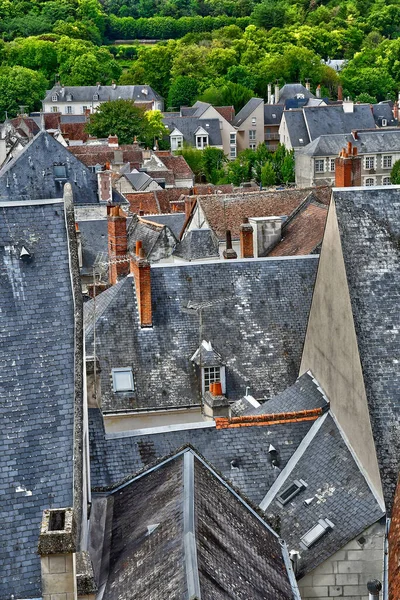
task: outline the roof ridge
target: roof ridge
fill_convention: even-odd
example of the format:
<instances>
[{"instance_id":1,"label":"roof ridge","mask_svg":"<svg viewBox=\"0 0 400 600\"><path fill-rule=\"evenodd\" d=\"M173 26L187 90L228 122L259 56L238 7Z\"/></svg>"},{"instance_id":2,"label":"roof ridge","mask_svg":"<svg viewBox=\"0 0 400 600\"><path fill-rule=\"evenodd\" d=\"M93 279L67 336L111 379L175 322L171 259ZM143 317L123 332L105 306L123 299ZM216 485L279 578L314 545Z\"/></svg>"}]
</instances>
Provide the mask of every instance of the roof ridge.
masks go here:
<instances>
[{"instance_id":1,"label":"roof ridge","mask_svg":"<svg viewBox=\"0 0 400 600\"><path fill-rule=\"evenodd\" d=\"M247 426L263 426L268 425L317 420L323 413L323 408L315 408L298 411L258 415L247 415L227 418L223 417L217 417L215 420L217 429L237 428Z\"/></svg>"}]
</instances>

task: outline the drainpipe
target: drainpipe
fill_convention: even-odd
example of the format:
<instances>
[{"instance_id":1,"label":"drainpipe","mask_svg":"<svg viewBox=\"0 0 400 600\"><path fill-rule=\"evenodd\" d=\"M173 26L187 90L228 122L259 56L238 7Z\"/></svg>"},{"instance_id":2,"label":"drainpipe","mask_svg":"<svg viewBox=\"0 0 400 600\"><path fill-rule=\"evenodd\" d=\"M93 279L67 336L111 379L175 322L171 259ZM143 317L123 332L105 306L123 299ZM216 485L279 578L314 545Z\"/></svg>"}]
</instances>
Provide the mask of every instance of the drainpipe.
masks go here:
<instances>
[{"instance_id":1,"label":"drainpipe","mask_svg":"<svg viewBox=\"0 0 400 600\"><path fill-rule=\"evenodd\" d=\"M375 579L376 580L372 580L367 583L367 587L369 594L369 600L379 600L380 592L382 589L382 585L380 581Z\"/></svg>"}]
</instances>

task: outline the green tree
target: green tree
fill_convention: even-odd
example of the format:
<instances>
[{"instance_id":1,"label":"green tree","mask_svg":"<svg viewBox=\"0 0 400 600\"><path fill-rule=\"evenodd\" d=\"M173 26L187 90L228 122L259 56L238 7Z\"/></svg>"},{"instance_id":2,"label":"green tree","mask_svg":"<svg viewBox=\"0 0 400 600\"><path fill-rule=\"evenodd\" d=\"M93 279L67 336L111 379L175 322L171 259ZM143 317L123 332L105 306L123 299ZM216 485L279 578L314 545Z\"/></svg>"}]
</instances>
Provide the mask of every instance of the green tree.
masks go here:
<instances>
[{"instance_id":1,"label":"green tree","mask_svg":"<svg viewBox=\"0 0 400 600\"><path fill-rule=\"evenodd\" d=\"M144 113L145 124L145 128L142 134L141 140L145 145L149 147L153 147L156 139L161 141L166 132L166 128L162 120L163 116L160 110L149 110Z\"/></svg>"},{"instance_id":2,"label":"green tree","mask_svg":"<svg viewBox=\"0 0 400 600\"><path fill-rule=\"evenodd\" d=\"M261 3L256 5L251 15L251 20L256 26L265 28L266 29L270 29L274 27L283 27L285 20L285 7L278 2L274 2L271 0L265 0Z\"/></svg>"},{"instance_id":3,"label":"green tree","mask_svg":"<svg viewBox=\"0 0 400 600\"><path fill-rule=\"evenodd\" d=\"M167 97L170 84L170 72L172 65L173 54L175 42L171 42L165 45L157 45L149 47L141 47L139 50L138 58L133 64L127 73L123 74L120 80L120 84L145 84L149 85L164 97Z\"/></svg>"},{"instance_id":4,"label":"green tree","mask_svg":"<svg viewBox=\"0 0 400 600\"><path fill-rule=\"evenodd\" d=\"M184 146L183 148L175 152L176 155L180 155L184 157L189 166L193 172L197 181L199 181L200 177L203 173L203 152L197 149L190 146Z\"/></svg>"},{"instance_id":5,"label":"green tree","mask_svg":"<svg viewBox=\"0 0 400 600\"><path fill-rule=\"evenodd\" d=\"M169 107L178 108L182 106L191 106L196 99L198 94L198 82L193 77L180 76L175 78L171 85L168 96L168 101L167 103Z\"/></svg>"},{"instance_id":6,"label":"green tree","mask_svg":"<svg viewBox=\"0 0 400 600\"><path fill-rule=\"evenodd\" d=\"M282 162L280 171L281 177L281 182L285 184L291 183L295 182L295 170L294 151L292 150L285 156Z\"/></svg>"},{"instance_id":7,"label":"green tree","mask_svg":"<svg viewBox=\"0 0 400 600\"><path fill-rule=\"evenodd\" d=\"M6 111L9 117L15 116L19 111L19 107L22 105L26 106L28 112L39 109L47 87L47 81L43 74L20 66L12 67L0 67L0 118L3 119Z\"/></svg>"},{"instance_id":8,"label":"green tree","mask_svg":"<svg viewBox=\"0 0 400 600\"><path fill-rule=\"evenodd\" d=\"M242 85L230 82L226 82L223 86L213 86L206 89L201 96L201 100L209 103L215 106L234 106L236 113L254 96L253 92Z\"/></svg>"},{"instance_id":9,"label":"green tree","mask_svg":"<svg viewBox=\"0 0 400 600\"><path fill-rule=\"evenodd\" d=\"M244 161L239 158L229 162L227 168L227 179L229 183L233 183L233 185L238 186L242 183L248 180L248 165Z\"/></svg>"},{"instance_id":10,"label":"green tree","mask_svg":"<svg viewBox=\"0 0 400 600\"><path fill-rule=\"evenodd\" d=\"M90 117L90 120L86 127L87 132L93 136L102 138L117 134L120 144L131 144L135 136L140 140L148 138L149 126L144 114L145 110L130 100L119 99L102 103Z\"/></svg>"},{"instance_id":11,"label":"green tree","mask_svg":"<svg viewBox=\"0 0 400 600\"><path fill-rule=\"evenodd\" d=\"M211 147L206 147L202 152L202 166L203 172L208 182L216 184L219 179L223 173L223 165L226 159L223 150L217 148Z\"/></svg>"},{"instance_id":12,"label":"green tree","mask_svg":"<svg viewBox=\"0 0 400 600\"><path fill-rule=\"evenodd\" d=\"M276 181L276 175L273 167L271 163L272 162L267 161L264 165L261 170L261 182L262 186L267 187L275 185Z\"/></svg>"},{"instance_id":13,"label":"green tree","mask_svg":"<svg viewBox=\"0 0 400 600\"><path fill-rule=\"evenodd\" d=\"M56 50L53 42L41 40L35 37L27 37L29 38L15 40L8 45L7 58L7 62L9 66L19 65L33 70L40 71L49 79L54 77L54 75L57 71L57 57Z\"/></svg>"},{"instance_id":14,"label":"green tree","mask_svg":"<svg viewBox=\"0 0 400 600\"><path fill-rule=\"evenodd\" d=\"M400 160L397 160L394 164L392 168L390 177L391 183L395 185L399 185L400 183Z\"/></svg>"}]
</instances>

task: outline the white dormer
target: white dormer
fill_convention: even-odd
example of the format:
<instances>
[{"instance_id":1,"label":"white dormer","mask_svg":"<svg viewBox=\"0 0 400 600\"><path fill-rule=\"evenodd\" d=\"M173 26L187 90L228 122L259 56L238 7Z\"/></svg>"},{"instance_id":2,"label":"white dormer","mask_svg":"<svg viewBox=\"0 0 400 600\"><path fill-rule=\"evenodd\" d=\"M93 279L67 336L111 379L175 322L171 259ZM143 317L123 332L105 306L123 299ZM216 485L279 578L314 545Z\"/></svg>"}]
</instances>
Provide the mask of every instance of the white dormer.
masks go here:
<instances>
[{"instance_id":1,"label":"white dormer","mask_svg":"<svg viewBox=\"0 0 400 600\"><path fill-rule=\"evenodd\" d=\"M198 127L198 128L195 132L196 148L201 150L208 146L209 144L209 135L208 131L207 131L201 127Z\"/></svg>"},{"instance_id":2,"label":"white dormer","mask_svg":"<svg viewBox=\"0 0 400 600\"><path fill-rule=\"evenodd\" d=\"M53 93L52 96L52 100L53 102L57 102L58 100L58 95L57 93Z\"/></svg>"},{"instance_id":3,"label":"white dormer","mask_svg":"<svg viewBox=\"0 0 400 600\"><path fill-rule=\"evenodd\" d=\"M183 147L183 134L176 128L171 132L170 137L171 150L177 150Z\"/></svg>"},{"instance_id":4,"label":"white dormer","mask_svg":"<svg viewBox=\"0 0 400 600\"><path fill-rule=\"evenodd\" d=\"M97 93L96 92L93 96L93 101L99 101L99 94Z\"/></svg>"}]
</instances>

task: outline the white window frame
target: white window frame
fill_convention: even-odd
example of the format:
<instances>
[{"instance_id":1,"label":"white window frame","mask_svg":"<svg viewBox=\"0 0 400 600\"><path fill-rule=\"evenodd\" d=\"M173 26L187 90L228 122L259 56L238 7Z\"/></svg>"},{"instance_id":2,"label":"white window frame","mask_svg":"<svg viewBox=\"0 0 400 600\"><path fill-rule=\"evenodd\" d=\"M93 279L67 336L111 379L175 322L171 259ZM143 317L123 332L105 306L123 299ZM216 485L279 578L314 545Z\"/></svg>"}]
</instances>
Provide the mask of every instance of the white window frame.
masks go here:
<instances>
[{"instance_id":1,"label":"white window frame","mask_svg":"<svg viewBox=\"0 0 400 600\"><path fill-rule=\"evenodd\" d=\"M232 147L232 145L236 146L236 133L232 133L232 132L228 135L230 135L230 144Z\"/></svg>"},{"instance_id":2,"label":"white window frame","mask_svg":"<svg viewBox=\"0 0 400 600\"><path fill-rule=\"evenodd\" d=\"M57 94L53 94L52 97L52 102L56 102L58 101L58 97Z\"/></svg>"},{"instance_id":3,"label":"white window frame","mask_svg":"<svg viewBox=\"0 0 400 600\"><path fill-rule=\"evenodd\" d=\"M314 162L314 172L317 173L324 173L325 171L325 159L315 159ZM322 163L322 168L320 168L320 167Z\"/></svg>"},{"instance_id":4,"label":"white window frame","mask_svg":"<svg viewBox=\"0 0 400 600\"><path fill-rule=\"evenodd\" d=\"M393 164L393 156L391 155L383 155L382 158L382 168L387 169L391 169Z\"/></svg>"},{"instance_id":5,"label":"white window frame","mask_svg":"<svg viewBox=\"0 0 400 600\"><path fill-rule=\"evenodd\" d=\"M237 154L236 150L236 146L231 146L230 149L230 158L234 159L235 157L236 159Z\"/></svg>"},{"instance_id":6,"label":"white window frame","mask_svg":"<svg viewBox=\"0 0 400 600\"><path fill-rule=\"evenodd\" d=\"M385 176L387 177L382 177L382 185L391 185L391 180L389 176Z\"/></svg>"},{"instance_id":7,"label":"white window frame","mask_svg":"<svg viewBox=\"0 0 400 600\"><path fill-rule=\"evenodd\" d=\"M365 166L365 170L368 170L375 169L375 156L367 156L366 155L364 164Z\"/></svg>"},{"instance_id":8,"label":"white window frame","mask_svg":"<svg viewBox=\"0 0 400 600\"><path fill-rule=\"evenodd\" d=\"M112 372L112 377L113 391L117 393L120 392L127 392L134 391L134 383L132 369L131 367L126 367L124 368L113 368L111 374ZM130 387L122 387L122 388L118 385L117 378L119 373L122 373L128 376L130 383Z\"/></svg>"},{"instance_id":9,"label":"white window frame","mask_svg":"<svg viewBox=\"0 0 400 600\"><path fill-rule=\"evenodd\" d=\"M208 135L199 134L201 135L196 135L196 148L202 150L209 145L208 140Z\"/></svg>"},{"instance_id":10,"label":"white window frame","mask_svg":"<svg viewBox=\"0 0 400 600\"><path fill-rule=\"evenodd\" d=\"M256 117L252 117L252 125L255 126L256 126Z\"/></svg>"},{"instance_id":11,"label":"white window frame","mask_svg":"<svg viewBox=\"0 0 400 600\"><path fill-rule=\"evenodd\" d=\"M209 384L216 382L221 382L222 392L224 394L226 393L225 378L225 366L221 365L215 365L211 367L202 367L202 392L204 396L205 391L209 390ZM218 378L211 378L206 376L208 371L208 375L210 375L210 370L213 370L215 376L217 375L216 370L218 370Z\"/></svg>"},{"instance_id":12,"label":"white window frame","mask_svg":"<svg viewBox=\"0 0 400 600\"><path fill-rule=\"evenodd\" d=\"M368 187L372 187L376 185L375 178L376 177L366 177L364 183L365 186Z\"/></svg>"},{"instance_id":13,"label":"white window frame","mask_svg":"<svg viewBox=\"0 0 400 600\"><path fill-rule=\"evenodd\" d=\"M57 106L52 106L51 108L51 112L55 113L58 112L59 112L59 110Z\"/></svg>"},{"instance_id":14,"label":"white window frame","mask_svg":"<svg viewBox=\"0 0 400 600\"><path fill-rule=\"evenodd\" d=\"M94 94L93 97L93 101L97 102L98 100L99 102L99 96L98 94Z\"/></svg>"},{"instance_id":15,"label":"white window frame","mask_svg":"<svg viewBox=\"0 0 400 600\"><path fill-rule=\"evenodd\" d=\"M255 142L256 140L256 135L257 131L252 129L253 130L249 130L249 142Z\"/></svg>"},{"instance_id":16,"label":"white window frame","mask_svg":"<svg viewBox=\"0 0 400 600\"><path fill-rule=\"evenodd\" d=\"M183 146L183 136L171 136L170 141L171 139L171 150L178 150L182 148Z\"/></svg>"},{"instance_id":17,"label":"white window frame","mask_svg":"<svg viewBox=\"0 0 400 600\"><path fill-rule=\"evenodd\" d=\"M73 106L71 105L69 105L65 107L65 114L73 114Z\"/></svg>"},{"instance_id":18,"label":"white window frame","mask_svg":"<svg viewBox=\"0 0 400 600\"><path fill-rule=\"evenodd\" d=\"M331 172L335 172L335 159L331 159L333 158L329 159L329 171Z\"/></svg>"}]
</instances>

